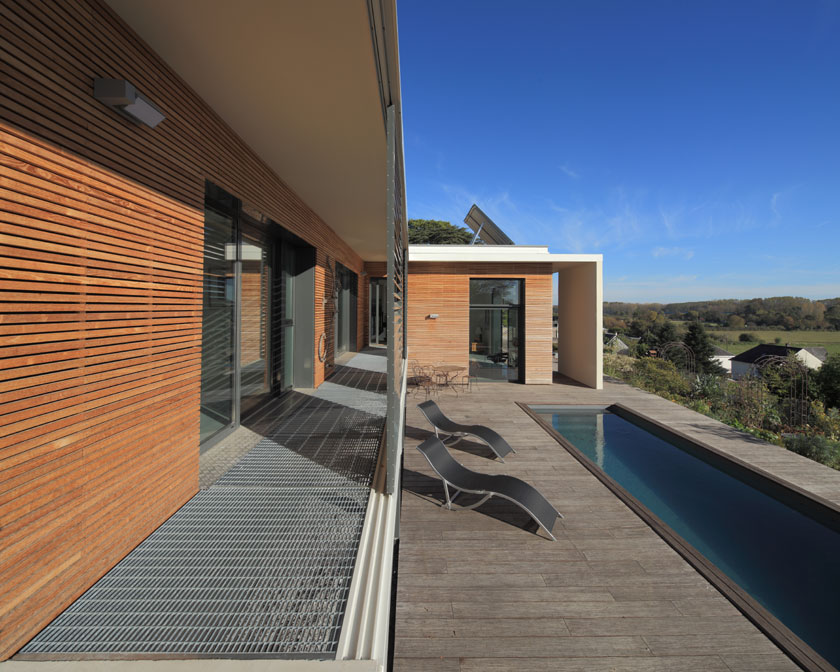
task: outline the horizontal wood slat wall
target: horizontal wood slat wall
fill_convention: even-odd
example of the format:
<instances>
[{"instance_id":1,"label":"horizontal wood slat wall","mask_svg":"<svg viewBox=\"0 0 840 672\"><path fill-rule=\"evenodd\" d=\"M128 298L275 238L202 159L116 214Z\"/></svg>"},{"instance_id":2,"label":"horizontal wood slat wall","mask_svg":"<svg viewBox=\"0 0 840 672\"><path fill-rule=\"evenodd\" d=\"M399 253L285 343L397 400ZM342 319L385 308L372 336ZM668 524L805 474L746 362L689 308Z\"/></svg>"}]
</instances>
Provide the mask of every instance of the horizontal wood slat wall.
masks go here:
<instances>
[{"instance_id":1,"label":"horizontal wood slat wall","mask_svg":"<svg viewBox=\"0 0 840 672\"><path fill-rule=\"evenodd\" d=\"M550 384L552 380L552 270L550 264L536 264L453 262L440 263L424 262L409 262L407 314L408 359L424 364L442 363L463 366L469 366L469 278L519 278L525 280L525 383L530 384ZM438 314L438 319L428 319L428 314Z\"/></svg>"},{"instance_id":2,"label":"horizontal wood slat wall","mask_svg":"<svg viewBox=\"0 0 840 672\"><path fill-rule=\"evenodd\" d=\"M208 178L318 248L315 303L316 324L330 334L333 317L325 312L323 283L328 255L361 275L363 261L143 42L103 3L92 0L34 1L0 2L0 653L1 660L13 653L197 491L201 340L204 182ZM133 124L92 98L95 76L125 78L161 107L167 119L154 130ZM316 381L323 380L325 366L316 359Z\"/></svg>"}]
</instances>

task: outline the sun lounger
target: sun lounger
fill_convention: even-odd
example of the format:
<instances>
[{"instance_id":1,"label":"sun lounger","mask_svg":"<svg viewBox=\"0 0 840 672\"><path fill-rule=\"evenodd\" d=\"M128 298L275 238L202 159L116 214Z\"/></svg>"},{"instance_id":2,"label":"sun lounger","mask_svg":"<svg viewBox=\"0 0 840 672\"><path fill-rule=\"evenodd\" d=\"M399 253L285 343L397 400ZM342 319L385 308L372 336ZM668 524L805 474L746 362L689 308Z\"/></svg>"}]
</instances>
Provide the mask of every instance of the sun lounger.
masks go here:
<instances>
[{"instance_id":1,"label":"sun lounger","mask_svg":"<svg viewBox=\"0 0 840 672\"><path fill-rule=\"evenodd\" d=\"M552 532L555 521L562 516L545 498L541 493L528 483L512 476L484 474L467 469L453 458L442 441L435 437L430 437L417 447L443 482L447 508L452 510L452 500L462 492L484 495L478 502L461 508L465 510L475 508L493 496L499 496L516 504L528 513L539 526L543 528L552 539L557 541ZM450 497L449 487L457 491Z\"/></svg>"},{"instance_id":2,"label":"sun lounger","mask_svg":"<svg viewBox=\"0 0 840 672\"><path fill-rule=\"evenodd\" d=\"M488 427L480 425L462 425L454 422L446 417L434 401L428 400L417 405L425 417L434 428L436 437L442 440L447 445L453 445L467 435L474 436L488 445L503 463L505 455L516 451L497 433Z\"/></svg>"}]
</instances>

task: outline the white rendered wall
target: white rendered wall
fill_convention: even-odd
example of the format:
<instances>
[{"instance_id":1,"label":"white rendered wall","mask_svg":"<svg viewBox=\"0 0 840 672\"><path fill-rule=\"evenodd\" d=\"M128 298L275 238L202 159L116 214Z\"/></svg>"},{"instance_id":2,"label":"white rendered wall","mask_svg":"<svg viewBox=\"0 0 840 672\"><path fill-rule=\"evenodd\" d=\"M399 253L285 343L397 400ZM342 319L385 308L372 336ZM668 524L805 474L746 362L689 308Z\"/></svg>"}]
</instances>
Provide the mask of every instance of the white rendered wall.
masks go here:
<instances>
[{"instance_id":1,"label":"white rendered wall","mask_svg":"<svg viewBox=\"0 0 840 672\"><path fill-rule=\"evenodd\" d=\"M602 306L603 300L602 277L602 264L600 260L571 265L558 270L558 372L594 389L603 389L603 367Z\"/></svg>"},{"instance_id":2,"label":"white rendered wall","mask_svg":"<svg viewBox=\"0 0 840 672\"><path fill-rule=\"evenodd\" d=\"M711 358L715 362L729 373L731 373L732 369L732 361L731 363L732 356L715 356Z\"/></svg>"},{"instance_id":3,"label":"white rendered wall","mask_svg":"<svg viewBox=\"0 0 840 672\"><path fill-rule=\"evenodd\" d=\"M804 349L797 352L797 358L806 366L810 369L815 370L821 367L823 362L820 359Z\"/></svg>"}]
</instances>

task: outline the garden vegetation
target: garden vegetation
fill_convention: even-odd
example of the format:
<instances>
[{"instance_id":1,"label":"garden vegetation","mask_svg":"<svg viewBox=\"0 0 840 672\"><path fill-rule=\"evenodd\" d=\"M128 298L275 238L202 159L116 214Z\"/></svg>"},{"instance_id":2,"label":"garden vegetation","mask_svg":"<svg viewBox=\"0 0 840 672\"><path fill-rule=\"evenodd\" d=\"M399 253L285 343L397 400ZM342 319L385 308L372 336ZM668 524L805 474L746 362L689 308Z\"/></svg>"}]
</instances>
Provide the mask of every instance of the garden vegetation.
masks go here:
<instances>
[{"instance_id":1,"label":"garden vegetation","mask_svg":"<svg viewBox=\"0 0 840 672\"><path fill-rule=\"evenodd\" d=\"M790 383L791 372L800 364L792 356L788 366L765 371L764 375L737 381L730 380L711 358L713 350L709 337L699 323L692 323L685 335L679 335L674 325L666 321L647 329L635 352L627 355L604 352L604 373L675 402L741 430L836 469L840 467L840 354L831 354L819 370L808 373L807 398L796 399L803 386ZM695 352L696 367L692 372L679 349L668 350L668 359L652 355L676 334Z\"/></svg>"}]
</instances>

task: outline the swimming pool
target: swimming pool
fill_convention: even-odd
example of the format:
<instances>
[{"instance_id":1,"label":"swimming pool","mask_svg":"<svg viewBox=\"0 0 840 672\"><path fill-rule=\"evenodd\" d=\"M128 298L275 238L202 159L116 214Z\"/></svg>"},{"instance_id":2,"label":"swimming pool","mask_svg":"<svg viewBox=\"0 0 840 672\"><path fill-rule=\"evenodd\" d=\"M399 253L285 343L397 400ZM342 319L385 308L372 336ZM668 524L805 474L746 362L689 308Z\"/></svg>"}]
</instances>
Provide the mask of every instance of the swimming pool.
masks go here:
<instances>
[{"instance_id":1,"label":"swimming pool","mask_svg":"<svg viewBox=\"0 0 840 672\"><path fill-rule=\"evenodd\" d=\"M533 415L561 436L558 440L593 470L602 472L621 488L612 488L621 496L622 489L654 516L642 516L685 557L684 540L701 557L692 563L706 575L722 572L761 607L751 615L749 599L735 600L726 582L712 581L806 669L831 669L795 640L797 636L833 666L840 667L840 514L743 465L619 406L601 407L528 406ZM784 625L778 633L772 618L762 623L764 609ZM662 523L679 536L670 540L668 530L656 529ZM796 636L785 642L785 627ZM703 559L714 566L703 572Z\"/></svg>"}]
</instances>

